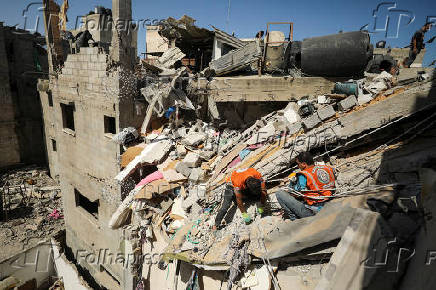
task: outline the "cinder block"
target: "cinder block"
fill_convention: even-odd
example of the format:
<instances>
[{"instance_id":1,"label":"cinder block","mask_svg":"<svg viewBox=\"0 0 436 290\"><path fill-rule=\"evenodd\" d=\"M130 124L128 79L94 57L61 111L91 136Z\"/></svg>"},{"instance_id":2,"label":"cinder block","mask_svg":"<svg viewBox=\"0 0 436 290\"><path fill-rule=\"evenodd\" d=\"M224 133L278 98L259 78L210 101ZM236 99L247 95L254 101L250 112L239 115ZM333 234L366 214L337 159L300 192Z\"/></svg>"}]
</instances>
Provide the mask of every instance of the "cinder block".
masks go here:
<instances>
[{"instance_id":1,"label":"cinder block","mask_svg":"<svg viewBox=\"0 0 436 290\"><path fill-rule=\"evenodd\" d=\"M349 110L351 109L358 104L356 97L354 95L350 95L350 96L340 102L339 102L338 106L339 110L344 111L344 112Z\"/></svg>"},{"instance_id":2,"label":"cinder block","mask_svg":"<svg viewBox=\"0 0 436 290\"><path fill-rule=\"evenodd\" d=\"M321 120L317 114L312 114L312 115L302 120L305 130L309 130L313 128L319 124L320 122L321 124Z\"/></svg>"},{"instance_id":3,"label":"cinder block","mask_svg":"<svg viewBox=\"0 0 436 290\"><path fill-rule=\"evenodd\" d=\"M323 121L328 119L335 115L336 112L335 111L332 105L328 105L321 108L317 111L317 113L320 119Z\"/></svg>"},{"instance_id":4,"label":"cinder block","mask_svg":"<svg viewBox=\"0 0 436 290\"><path fill-rule=\"evenodd\" d=\"M180 173L186 177L189 177L191 173L192 169L193 168L189 168L184 162L180 162L176 164L175 169L176 171Z\"/></svg>"}]
</instances>

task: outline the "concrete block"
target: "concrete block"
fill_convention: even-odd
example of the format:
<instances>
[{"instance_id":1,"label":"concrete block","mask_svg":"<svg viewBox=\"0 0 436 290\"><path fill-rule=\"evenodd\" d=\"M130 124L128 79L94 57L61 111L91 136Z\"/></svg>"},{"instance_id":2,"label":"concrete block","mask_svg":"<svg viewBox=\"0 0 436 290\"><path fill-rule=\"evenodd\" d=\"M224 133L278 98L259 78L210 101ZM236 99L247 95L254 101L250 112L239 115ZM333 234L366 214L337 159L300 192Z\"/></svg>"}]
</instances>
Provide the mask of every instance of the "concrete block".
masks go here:
<instances>
[{"instance_id":1,"label":"concrete block","mask_svg":"<svg viewBox=\"0 0 436 290\"><path fill-rule=\"evenodd\" d=\"M183 160L183 164L184 163L189 167L196 167L200 165L201 159L200 161L200 157L197 153L191 152L189 152L185 157Z\"/></svg>"},{"instance_id":2,"label":"concrete block","mask_svg":"<svg viewBox=\"0 0 436 290\"><path fill-rule=\"evenodd\" d=\"M202 133L197 132L193 132L188 134L187 134L183 141L183 143L187 145L194 146L198 145L204 141L205 141L206 137L206 135Z\"/></svg>"},{"instance_id":3,"label":"concrete block","mask_svg":"<svg viewBox=\"0 0 436 290\"><path fill-rule=\"evenodd\" d=\"M301 122L297 122L293 124L292 123L289 127L288 125L288 129L289 135L292 135L296 133L302 129L302 124Z\"/></svg>"},{"instance_id":4,"label":"concrete block","mask_svg":"<svg viewBox=\"0 0 436 290\"><path fill-rule=\"evenodd\" d=\"M187 151L185 147L186 146L181 145L177 145L176 149L177 151L178 156L182 157L186 156L187 152Z\"/></svg>"},{"instance_id":5,"label":"concrete block","mask_svg":"<svg viewBox=\"0 0 436 290\"><path fill-rule=\"evenodd\" d=\"M313 128L322 122L318 115L314 113L310 116L302 120L305 130L309 130Z\"/></svg>"},{"instance_id":6,"label":"concrete block","mask_svg":"<svg viewBox=\"0 0 436 290\"><path fill-rule=\"evenodd\" d=\"M328 105L321 108L317 111L317 113L319 117L322 121L326 120L335 115L336 112L335 111L332 105Z\"/></svg>"},{"instance_id":7,"label":"concrete block","mask_svg":"<svg viewBox=\"0 0 436 290\"><path fill-rule=\"evenodd\" d=\"M291 124L298 122L301 119L298 113L298 110L296 104L292 102L290 102L284 110L283 115L286 120Z\"/></svg>"},{"instance_id":8,"label":"concrete block","mask_svg":"<svg viewBox=\"0 0 436 290\"><path fill-rule=\"evenodd\" d=\"M371 94L363 94L365 95L361 95L356 99L358 100L358 104L361 105L369 102L373 99Z\"/></svg>"},{"instance_id":9,"label":"concrete block","mask_svg":"<svg viewBox=\"0 0 436 290\"><path fill-rule=\"evenodd\" d=\"M204 171L200 168L193 168L190 175L189 176L189 180L192 182L198 182L204 179Z\"/></svg>"},{"instance_id":10,"label":"concrete block","mask_svg":"<svg viewBox=\"0 0 436 290\"><path fill-rule=\"evenodd\" d=\"M176 164L175 169L176 171L180 173L186 177L189 177L191 173L192 169L193 168L189 168L184 162L180 162Z\"/></svg>"},{"instance_id":11,"label":"concrete block","mask_svg":"<svg viewBox=\"0 0 436 290\"><path fill-rule=\"evenodd\" d=\"M351 109L358 104L356 97L354 95L350 95L350 96L340 102L339 101L338 108L342 111L347 111Z\"/></svg>"}]
</instances>

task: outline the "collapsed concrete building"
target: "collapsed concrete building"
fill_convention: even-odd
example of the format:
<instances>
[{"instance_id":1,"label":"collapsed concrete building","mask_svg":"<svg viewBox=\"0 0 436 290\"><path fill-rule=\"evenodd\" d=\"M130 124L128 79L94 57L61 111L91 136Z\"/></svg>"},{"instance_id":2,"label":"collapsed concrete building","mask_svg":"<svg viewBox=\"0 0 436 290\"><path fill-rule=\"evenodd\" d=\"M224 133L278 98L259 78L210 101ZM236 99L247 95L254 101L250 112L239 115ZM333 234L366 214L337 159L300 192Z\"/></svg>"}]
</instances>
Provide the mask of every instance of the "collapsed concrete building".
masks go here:
<instances>
[{"instance_id":1,"label":"collapsed concrete building","mask_svg":"<svg viewBox=\"0 0 436 290\"><path fill-rule=\"evenodd\" d=\"M157 57L150 62L138 61L130 32L119 25L111 25L110 45L101 40L89 47L63 46L55 17L48 17L59 10L53 1L46 1L46 37L50 68L49 80L39 80L50 174L59 178L63 201L66 227L66 247L80 272L92 287L113 289L192 288L198 289L219 288L281 289L290 286L301 289L356 289L384 285L390 289L415 283L412 269L402 261L398 271L389 271L392 264L380 266L372 260L365 268L361 261L370 257L372 248L383 250L392 236L403 239L391 247L412 247L415 235L422 236L418 260L431 237L422 233L420 212L434 212L434 190L430 185L424 197L418 183L432 172L430 161L435 157L434 129L436 98L433 69L402 69L398 77L385 72L364 75L363 70L371 57L368 37L359 56L363 59L352 72L341 75L304 75L305 67L313 73L311 64L295 64L319 39L294 44L294 50L259 38L243 44L219 29L212 31L195 27L192 18L169 19L154 29L169 41L168 51L152 51ZM336 196L318 215L289 223L280 219L274 193L279 187L278 181L295 169L295 155L303 151L311 151L319 162L329 163L338 169L338 191ZM270 208L266 217L256 216L253 224L245 225L238 219L227 219L227 226L213 234L210 229L226 178L234 169L256 167L268 182ZM112 21L131 25L131 0L112 0ZM284 44L286 36L267 32L267 40ZM430 280L434 264L421 271ZM272 70L281 69L281 75L268 74L268 64ZM294 60L291 73L282 64ZM433 236L436 232L433 224L427 223ZM368 36L362 32L355 32L360 39ZM329 63L336 70L341 64ZM268 54L265 49L282 54Z\"/></svg>"}]
</instances>

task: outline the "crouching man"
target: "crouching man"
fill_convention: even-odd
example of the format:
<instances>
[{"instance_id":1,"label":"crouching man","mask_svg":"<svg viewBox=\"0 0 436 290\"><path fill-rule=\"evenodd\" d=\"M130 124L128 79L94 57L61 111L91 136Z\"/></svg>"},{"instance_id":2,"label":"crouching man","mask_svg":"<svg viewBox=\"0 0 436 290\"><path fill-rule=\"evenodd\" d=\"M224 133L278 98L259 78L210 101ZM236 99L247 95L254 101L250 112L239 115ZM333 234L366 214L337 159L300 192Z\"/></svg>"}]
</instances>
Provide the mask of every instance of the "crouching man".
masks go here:
<instances>
[{"instance_id":1,"label":"crouching man","mask_svg":"<svg viewBox=\"0 0 436 290\"><path fill-rule=\"evenodd\" d=\"M298 166L301 171L297 173L293 173L288 177L291 178L290 188L303 194L305 196L301 196L285 190L281 190L276 193L276 196L279 203L284 210L286 216L291 220L302 218L314 215L319 211L328 200L327 198L323 199L322 196L331 196L335 186L335 178L333 170L330 166L324 165L314 165L313 156L308 152L302 152L297 156L296 161ZM317 197L316 199L309 197Z\"/></svg>"},{"instance_id":2,"label":"crouching man","mask_svg":"<svg viewBox=\"0 0 436 290\"><path fill-rule=\"evenodd\" d=\"M215 224L213 228L215 230L219 227L223 218L233 203L236 202L237 206L241 212L245 223L247 224L251 222L251 217L246 211L244 202L251 201L260 202L262 204L258 206L257 210L260 215L264 211L263 207L265 203L267 194L265 184L260 173L252 167L247 169L239 169L233 172L227 180L227 182L222 203L215 220Z\"/></svg>"}]
</instances>

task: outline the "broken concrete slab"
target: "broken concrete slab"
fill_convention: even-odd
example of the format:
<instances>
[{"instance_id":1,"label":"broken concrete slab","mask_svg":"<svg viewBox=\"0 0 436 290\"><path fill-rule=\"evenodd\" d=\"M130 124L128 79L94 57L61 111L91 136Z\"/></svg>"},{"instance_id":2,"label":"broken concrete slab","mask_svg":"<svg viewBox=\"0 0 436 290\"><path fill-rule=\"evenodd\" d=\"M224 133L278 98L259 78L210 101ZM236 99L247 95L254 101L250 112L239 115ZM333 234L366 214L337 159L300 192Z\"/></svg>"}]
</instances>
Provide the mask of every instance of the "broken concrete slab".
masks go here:
<instances>
[{"instance_id":1,"label":"broken concrete slab","mask_svg":"<svg viewBox=\"0 0 436 290\"><path fill-rule=\"evenodd\" d=\"M162 195L166 194L170 191L181 186L177 183L170 183L164 179L160 179L151 182L145 185L135 194L134 199L152 199L154 195ZM172 204L172 200L170 203Z\"/></svg>"},{"instance_id":2,"label":"broken concrete slab","mask_svg":"<svg viewBox=\"0 0 436 290\"><path fill-rule=\"evenodd\" d=\"M351 109L358 104L356 97L354 95L350 95L350 96L343 100L338 103L338 106L339 110L343 111L343 112L347 111Z\"/></svg>"},{"instance_id":3,"label":"broken concrete slab","mask_svg":"<svg viewBox=\"0 0 436 290\"><path fill-rule=\"evenodd\" d=\"M207 137L206 134L198 132L191 132L187 134L182 141L183 144L191 146L196 146L200 144L205 141Z\"/></svg>"},{"instance_id":4,"label":"broken concrete slab","mask_svg":"<svg viewBox=\"0 0 436 290\"><path fill-rule=\"evenodd\" d=\"M295 220L291 222L275 223L268 219L264 219L260 220L259 227L252 227L250 236L254 237L259 236L264 238L265 247L268 249L266 253L264 248L256 242L250 243L250 248L254 256L272 259L285 256L322 243L329 242L341 237L349 224L357 209L350 207L347 203L335 202L336 203L329 202L324 207L317 215L311 217ZM263 232L258 232L260 228ZM288 233L293 233L290 237Z\"/></svg>"},{"instance_id":5,"label":"broken concrete slab","mask_svg":"<svg viewBox=\"0 0 436 290\"><path fill-rule=\"evenodd\" d=\"M184 175L178 172L174 169L170 169L162 172L164 179L171 183L171 182L175 182L184 181L187 179Z\"/></svg>"},{"instance_id":6,"label":"broken concrete slab","mask_svg":"<svg viewBox=\"0 0 436 290\"><path fill-rule=\"evenodd\" d=\"M258 130L257 134L253 134L252 137L245 142L247 145L251 145L264 142L266 141L275 135L276 129L273 122L271 122L262 128Z\"/></svg>"},{"instance_id":7,"label":"broken concrete slab","mask_svg":"<svg viewBox=\"0 0 436 290\"><path fill-rule=\"evenodd\" d=\"M336 114L336 113L332 105L328 105L323 107L319 109L318 109L317 113L319 117L322 121L324 121L330 118Z\"/></svg>"},{"instance_id":8,"label":"broken concrete slab","mask_svg":"<svg viewBox=\"0 0 436 290\"><path fill-rule=\"evenodd\" d=\"M176 171L180 173L186 177L189 177L191 173L192 169L193 168L188 167L184 162L179 162L178 164L177 162L176 168L175 166Z\"/></svg>"},{"instance_id":9,"label":"broken concrete slab","mask_svg":"<svg viewBox=\"0 0 436 290\"><path fill-rule=\"evenodd\" d=\"M265 76L236 76L234 77L215 77L211 82L206 79L192 80L192 86L201 92L205 92L214 99L215 103L224 102L238 102L242 101L253 102L270 102L298 100L308 95L318 95L322 94L326 95L330 93L336 83L332 80L320 77L287 77Z\"/></svg>"},{"instance_id":10,"label":"broken concrete slab","mask_svg":"<svg viewBox=\"0 0 436 290\"><path fill-rule=\"evenodd\" d=\"M183 160L183 163L187 165L187 166L192 168L195 167L199 166L201 161L200 158L200 157L197 153L193 152L189 152L185 157Z\"/></svg>"},{"instance_id":11,"label":"broken concrete slab","mask_svg":"<svg viewBox=\"0 0 436 290\"><path fill-rule=\"evenodd\" d=\"M159 59L158 58L157 66L161 68L165 68L168 69L173 67L176 62L180 60L184 57L186 56L178 47L174 47L165 51Z\"/></svg>"},{"instance_id":12,"label":"broken concrete slab","mask_svg":"<svg viewBox=\"0 0 436 290\"><path fill-rule=\"evenodd\" d=\"M204 171L200 168L193 168L190 175L189 176L189 180L192 182L197 183L202 180L204 179Z\"/></svg>"},{"instance_id":13,"label":"broken concrete slab","mask_svg":"<svg viewBox=\"0 0 436 290\"><path fill-rule=\"evenodd\" d=\"M215 72L215 75L224 75L233 72L245 69L256 62L261 56L261 49L258 42L252 42L238 49L234 50L215 60L209 63L209 68Z\"/></svg>"},{"instance_id":14,"label":"broken concrete slab","mask_svg":"<svg viewBox=\"0 0 436 290\"><path fill-rule=\"evenodd\" d=\"M363 95L359 95L357 99L359 105L364 105L362 104L369 103L372 99L373 101L373 98L371 94L361 94Z\"/></svg>"},{"instance_id":15,"label":"broken concrete slab","mask_svg":"<svg viewBox=\"0 0 436 290\"><path fill-rule=\"evenodd\" d=\"M288 127L288 131L290 135L292 135L298 132L302 129L302 122L297 122L289 126Z\"/></svg>"},{"instance_id":16,"label":"broken concrete slab","mask_svg":"<svg viewBox=\"0 0 436 290\"><path fill-rule=\"evenodd\" d=\"M368 285L376 269L368 268L362 265L362 261L367 262L371 255L374 255L377 245L371 247L371 241L373 244L377 237L381 238L380 228L377 232L377 219L381 216L377 213L362 209L357 209L354 216L350 221L350 225L346 229L334 253L331 258L326 270L323 274L321 279L316 288L317 289L361 289Z\"/></svg>"},{"instance_id":17,"label":"broken concrete slab","mask_svg":"<svg viewBox=\"0 0 436 290\"><path fill-rule=\"evenodd\" d=\"M166 137L162 136L156 139L156 142L151 143L146 146L142 152L131 161L115 178L118 182L123 181L126 177L130 175L136 168L142 164L153 164L160 163L168 153L172 146L172 142L169 140L161 140Z\"/></svg>"}]
</instances>

